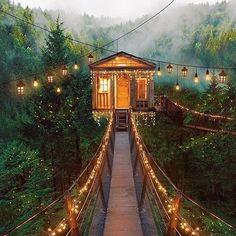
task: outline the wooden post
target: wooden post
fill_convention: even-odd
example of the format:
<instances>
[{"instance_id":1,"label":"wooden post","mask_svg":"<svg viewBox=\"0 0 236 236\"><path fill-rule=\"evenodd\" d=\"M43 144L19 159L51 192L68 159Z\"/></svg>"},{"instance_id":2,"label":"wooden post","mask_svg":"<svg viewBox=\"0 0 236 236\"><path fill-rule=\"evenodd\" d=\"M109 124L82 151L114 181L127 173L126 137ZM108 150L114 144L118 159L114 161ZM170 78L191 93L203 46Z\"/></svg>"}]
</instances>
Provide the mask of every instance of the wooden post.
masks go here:
<instances>
[{"instance_id":1,"label":"wooden post","mask_svg":"<svg viewBox=\"0 0 236 236\"><path fill-rule=\"evenodd\" d=\"M104 209L108 208L107 207L106 204L105 197L103 189L102 177L102 173L101 170L102 166L101 166L98 172L98 178L99 190L101 199ZM105 156L105 153L104 154Z\"/></svg>"},{"instance_id":2,"label":"wooden post","mask_svg":"<svg viewBox=\"0 0 236 236\"><path fill-rule=\"evenodd\" d=\"M143 184L142 188L141 197L139 205L139 209L141 210L143 206L146 192L147 178L147 172L148 171L144 170L145 171L144 176Z\"/></svg>"},{"instance_id":3,"label":"wooden post","mask_svg":"<svg viewBox=\"0 0 236 236\"><path fill-rule=\"evenodd\" d=\"M134 161L133 174L135 176L137 170L138 160L139 156L138 158L139 154L139 151L137 147L136 151L135 160Z\"/></svg>"},{"instance_id":4,"label":"wooden post","mask_svg":"<svg viewBox=\"0 0 236 236\"><path fill-rule=\"evenodd\" d=\"M107 164L109 175L112 176L112 169L110 161L109 149L108 145L105 152Z\"/></svg>"},{"instance_id":5,"label":"wooden post","mask_svg":"<svg viewBox=\"0 0 236 236\"><path fill-rule=\"evenodd\" d=\"M77 224L75 212L73 210L73 202L70 194L69 191L68 191L65 196L65 200L66 206L68 217L68 223L71 230L71 234L69 235L74 236L80 236L80 235Z\"/></svg>"},{"instance_id":6,"label":"wooden post","mask_svg":"<svg viewBox=\"0 0 236 236\"><path fill-rule=\"evenodd\" d=\"M179 193L178 192L174 200L173 205L174 208L170 217L169 228L168 226L167 236L176 236L177 234L176 235L176 230L178 223L178 217L177 217L180 210L181 204L181 194Z\"/></svg>"}]
</instances>

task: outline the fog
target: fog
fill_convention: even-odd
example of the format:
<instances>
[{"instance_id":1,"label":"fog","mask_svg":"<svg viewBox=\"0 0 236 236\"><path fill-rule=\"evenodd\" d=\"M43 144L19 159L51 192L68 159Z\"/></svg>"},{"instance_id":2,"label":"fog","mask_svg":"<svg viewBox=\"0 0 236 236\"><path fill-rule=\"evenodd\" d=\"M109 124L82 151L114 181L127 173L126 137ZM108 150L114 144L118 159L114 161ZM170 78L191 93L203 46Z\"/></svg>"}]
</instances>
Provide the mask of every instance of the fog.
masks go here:
<instances>
[{"instance_id":1,"label":"fog","mask_svg":"<svg viewBox=\"0 0 236 236\"><path fill-rule=\"evenodd\" d=\"M15 0L15 3L20 3L24 6L35 7L39 7L44 10L63 10L71 14L84 14L84 13L98 17L102 16L109 17L119 17L125 20L132 19L156 12L172 0L147 0L143 1L139 0L118 0L120 1L114 0L66 0L42 0L38 1L34 0ZM175 0L173 6L181 5L185 5L191 3L208 3L213 4L221 1L217 0Z\"/></svg>"}]
</instances>

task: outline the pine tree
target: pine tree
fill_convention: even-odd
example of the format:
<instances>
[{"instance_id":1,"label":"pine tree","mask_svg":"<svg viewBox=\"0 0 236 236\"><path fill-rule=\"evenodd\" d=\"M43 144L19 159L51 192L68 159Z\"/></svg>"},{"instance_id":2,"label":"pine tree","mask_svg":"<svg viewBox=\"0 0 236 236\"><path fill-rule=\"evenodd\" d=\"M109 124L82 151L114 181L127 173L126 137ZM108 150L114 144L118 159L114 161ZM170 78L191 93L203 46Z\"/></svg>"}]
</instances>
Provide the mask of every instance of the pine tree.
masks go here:
<instances>
[{"instance_id":1,"label":"pine tree","mask_svg":"<svg viewBox=\"0 0 236 236\"><path fill-rule=\"evenodd\" d=\"M43 58L45 65L45 67L51 69L51 68L55 68L64 64L68 63L68 47L66 37L62 28L62 22L61 24L58 16L56 23L56 24L52 29L46 41L46 47L43 48Z\"/></svg>"}]
</instances>

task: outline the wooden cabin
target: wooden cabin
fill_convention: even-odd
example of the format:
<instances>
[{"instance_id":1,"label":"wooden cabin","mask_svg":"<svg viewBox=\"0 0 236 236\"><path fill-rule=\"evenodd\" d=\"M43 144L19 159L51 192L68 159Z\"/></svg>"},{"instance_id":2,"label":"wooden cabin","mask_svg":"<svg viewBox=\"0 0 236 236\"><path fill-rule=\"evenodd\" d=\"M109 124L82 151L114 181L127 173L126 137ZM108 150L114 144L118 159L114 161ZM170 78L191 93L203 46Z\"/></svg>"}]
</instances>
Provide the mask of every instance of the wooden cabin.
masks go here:
<instances>
[{"instance_id":1,"label":"wooden cabin","mask_svg":"<svg viewBox=\"0 0 236 236\"><path fill-rule=\"evenodd\" d=\"M135 111L148 111L154 108L154 82L153 78L156 66L156 64L130 54L124 52L120 52L88 65L91 71L93 92L92 95L93 110L118 110L127 111L131 109Z\"/></svg>"}]
</instances>

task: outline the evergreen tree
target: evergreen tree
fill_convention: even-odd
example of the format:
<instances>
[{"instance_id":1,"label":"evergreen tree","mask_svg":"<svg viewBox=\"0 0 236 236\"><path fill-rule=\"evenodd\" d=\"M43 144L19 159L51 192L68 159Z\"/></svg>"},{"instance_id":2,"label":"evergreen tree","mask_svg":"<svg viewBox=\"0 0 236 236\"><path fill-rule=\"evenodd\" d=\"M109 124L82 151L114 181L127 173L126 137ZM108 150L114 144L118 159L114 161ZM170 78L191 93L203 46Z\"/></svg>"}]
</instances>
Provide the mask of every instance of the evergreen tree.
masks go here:
<instances>
[{"instance_id":1,"label":"evergreen tree","mask_svg":"<svg viewBox=\"0 0 236 236\"><path fill-rule=\"evenodd\" d=\"M56 23L56 24L52 29L46 41L46 47L43 48L43 58L45 65L45 67L51 69L51 68L55 68L61 65L67 64L68 62L68 45L64 31L62 28L62 22L61 24L58 16Z\"/></svg>"}]
</instances>

